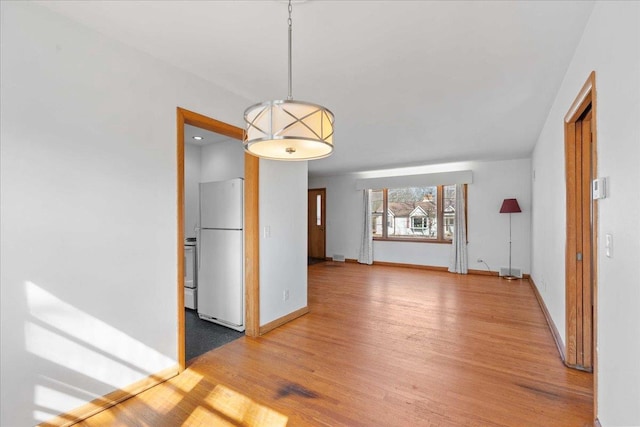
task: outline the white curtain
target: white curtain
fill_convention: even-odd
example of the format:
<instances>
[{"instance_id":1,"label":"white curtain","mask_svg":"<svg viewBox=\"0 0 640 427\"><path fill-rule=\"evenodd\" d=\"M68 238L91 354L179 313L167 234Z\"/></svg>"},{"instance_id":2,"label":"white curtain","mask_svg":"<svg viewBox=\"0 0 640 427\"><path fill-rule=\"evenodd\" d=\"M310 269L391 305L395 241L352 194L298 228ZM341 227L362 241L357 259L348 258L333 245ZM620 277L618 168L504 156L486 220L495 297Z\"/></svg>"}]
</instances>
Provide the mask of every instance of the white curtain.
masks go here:
<instances>
[{"instance_id":1,"label":"white curtain","mask_svg":"<svg viewBox=\"0 0 640 427\"><path fill-rule=\"evenodd\" d=\"M467 244L465 222L464 185L458 184L456 186L455 215L454 232L451 250L449 272L463 274L467 274L468 270L468 265Z\"/></svg>"},{"instance_id":2,"label":"white curtain","mask_svg":"<svg viewBox=\"0 0 640 427\"><path fill-rule=\"evenodd\" d=\"M370 190L365 189L363 192L363 196L364 218L360 249L358 260L359 263L371 265L373 262L373 238L371 220L371 205Z\"/></svg>"}]
</instances>

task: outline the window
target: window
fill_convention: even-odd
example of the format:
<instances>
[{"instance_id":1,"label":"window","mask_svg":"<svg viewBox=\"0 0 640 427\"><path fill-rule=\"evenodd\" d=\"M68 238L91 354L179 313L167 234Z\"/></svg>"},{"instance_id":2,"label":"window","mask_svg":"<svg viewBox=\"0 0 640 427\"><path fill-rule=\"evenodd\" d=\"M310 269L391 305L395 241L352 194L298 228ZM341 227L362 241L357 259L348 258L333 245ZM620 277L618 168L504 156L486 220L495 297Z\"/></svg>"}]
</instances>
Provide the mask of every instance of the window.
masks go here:
<instances>
[{"instance_id":1,"label":"window","mask_svg":"<svg viewBox=\"0 0 640 427\"><path fill-rule=\"evenodd\" d=\"M382 192L376 191L372 191L371 194L372 216L372 232L374 237L383 237L383 230L384 218L383 211L384 205L383 200L383 196Z\"/></svg>"},{"instance_id":2,"label":"window","mask_svg":"<svg viewBox=\"0 0 640 427\"><path fill-rule=\"evenodd\" d=\"M372 230L374 238L380 240L403 240L441 242L450 242L453 236L455 221L455 185L447 185L443 186L415 187L408 188L371 190L372 212Z\"/></svg>"},{"instance_id":3,"label":"window","mask_svg":"<svg viewBox=\"0 0 640 427\"><path fill-rule=\"evenodd\" d=\"M316 225L318 226L322 226L322 198L321 194L317 194L316 205Z\"/></svg>"},{"instance_id":4,"label":"window","mask_svg":"<svg viewBox=\"0 0 640 427\"><path fill-rule=\"evenodd\" d=\"M412 217L412 223L411 227L413 232L419 232L423 231L427 229L427 218L422 216L420 217Z\"/></svg>"}]
</instances>

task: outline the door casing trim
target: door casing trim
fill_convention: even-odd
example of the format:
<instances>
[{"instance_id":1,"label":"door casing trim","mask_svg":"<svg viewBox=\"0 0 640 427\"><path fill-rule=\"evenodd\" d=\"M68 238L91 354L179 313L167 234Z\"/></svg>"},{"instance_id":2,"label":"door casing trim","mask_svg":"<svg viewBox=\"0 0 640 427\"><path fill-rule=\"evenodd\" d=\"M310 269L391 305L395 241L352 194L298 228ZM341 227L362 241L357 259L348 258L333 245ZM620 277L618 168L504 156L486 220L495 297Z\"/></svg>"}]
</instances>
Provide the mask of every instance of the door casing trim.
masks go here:
<instances>
[{"instance_id":1,"label":"door casing trim","mask_svg":"<svg viewBox=\"0 0 640 427\"><path fill-rule=\"evenodd\" d=\"M570 135L570 129L575 122L579 120L589 106L591 107L591 141L592 145L591 156L591 168L593 177L597 177L597 105L596 72L592 71L583 85L564 118L564 134L565 154ZM593 285L591 293L592 297L592 358L594 413L594 420L598 419L598 401L597 397L598 385L598 354L597 350L598 334L597 330L598 296L598 204L597 200L592 202L591 247L592 251L591 264L592 262L591 276ZM568 364L565 358L564 362L568 367L580 369L579 367ZM569 311L568 301L565 301L566 317ZM565 283L566 292L568 292L568 283ZM564 340L568 343L568 336ZM565 165L565 177L567 171Z\"/></svg>"},{"instance_id":2,"label":"door casing trim","mask_svg":"<svg viewBox=\"0 0 640 427\"><path fill-rule=\"evenodd\" d=\"M186 368L185 337L184 292L184 145L184 125L187 124L230 137L242 141L244 134L243 129L177 106L177 117L176 124L177 136L176 140L177 176L177 290L178 336L177 357L180 373ZM259 176L259 159L245 152L245 208L245 329L245 335L250 336L259 336L259 212L258 208Z\"/></svg>"}]
</instances>

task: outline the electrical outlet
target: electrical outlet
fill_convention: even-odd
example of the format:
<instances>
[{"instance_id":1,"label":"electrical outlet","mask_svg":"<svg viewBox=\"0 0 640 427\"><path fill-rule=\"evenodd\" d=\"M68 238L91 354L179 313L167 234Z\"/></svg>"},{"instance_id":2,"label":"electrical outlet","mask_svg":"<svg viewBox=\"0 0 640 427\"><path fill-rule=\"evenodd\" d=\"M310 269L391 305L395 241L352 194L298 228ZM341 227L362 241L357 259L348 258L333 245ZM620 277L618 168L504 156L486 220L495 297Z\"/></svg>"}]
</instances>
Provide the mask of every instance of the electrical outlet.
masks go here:
<instances>
[{"instance_id":1,"label":"electrical outlet","mask_svg":"<svg viewBox=\"0 0 640 427\"><path fill-rule=\"evenodd\" d=\"M285 291L284 289L283 296L283 301L288 301L289 299L289 291L287 288Z\"/></svg>"},{"instance_id":2,"label":"electrical outlet","mask_svg":"<svg viewBox=\"0 0 640 427\"><path fill-rule=\"evenodd\" d=\"M485 262L480 258L478 258L477 261L477 263L480 263Z\"/></svg>"}]
</instances>

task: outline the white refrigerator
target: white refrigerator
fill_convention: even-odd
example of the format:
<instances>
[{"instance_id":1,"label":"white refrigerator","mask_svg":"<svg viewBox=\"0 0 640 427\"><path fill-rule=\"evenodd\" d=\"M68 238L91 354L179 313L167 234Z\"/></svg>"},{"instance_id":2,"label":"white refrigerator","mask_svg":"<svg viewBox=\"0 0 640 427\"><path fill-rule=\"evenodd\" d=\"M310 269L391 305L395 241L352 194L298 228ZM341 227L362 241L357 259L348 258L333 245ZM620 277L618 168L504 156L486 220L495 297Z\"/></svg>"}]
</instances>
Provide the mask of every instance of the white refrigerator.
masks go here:
<instances>
[{"instance_id":1,"label":"white refrigerator","mask_svg":"<svg viewBox=\"0 0 640 427\"><path fill-rule=\"evenodd\" d=\"M240 331L245 329L244 275L243 188L243 178L238 178L224 181L200 183L200 218L198 242L198 300L197 311L200 318Z\"/></svg>"}]
</instances>

